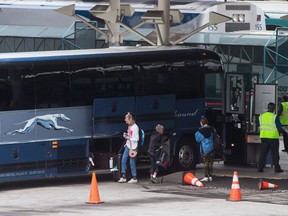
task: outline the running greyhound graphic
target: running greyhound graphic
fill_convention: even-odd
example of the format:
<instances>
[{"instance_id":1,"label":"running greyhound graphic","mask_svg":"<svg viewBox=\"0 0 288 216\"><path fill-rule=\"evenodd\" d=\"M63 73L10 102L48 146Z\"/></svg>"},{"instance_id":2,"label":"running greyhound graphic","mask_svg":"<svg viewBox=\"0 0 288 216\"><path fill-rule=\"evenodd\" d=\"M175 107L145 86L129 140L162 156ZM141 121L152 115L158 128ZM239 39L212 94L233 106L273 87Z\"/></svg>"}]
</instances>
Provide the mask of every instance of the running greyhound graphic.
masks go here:
<instances>
[{"instance_id":1,"label":"running greyhound graphic","mask_svg":"<svg viewBox=\"0 0 288 216\"><path fill-rule=\"evenodd\" d=\"M62 126L58 125L58 124L57 120L66 121L70 121L70 118L69 118L63 114L46 114L48 115L37 116L35 117L20 123L18 124L25 123L27 124L22 128L12 131L7 133L7 135L14 135L18 133L21 134L25 134L30 132L37 126L35 125L39 125L46 129L51 130L49 129L60 130L66 130L67 133L69 133L73 131L72 129Z\"/></svg>"}]
</instances>

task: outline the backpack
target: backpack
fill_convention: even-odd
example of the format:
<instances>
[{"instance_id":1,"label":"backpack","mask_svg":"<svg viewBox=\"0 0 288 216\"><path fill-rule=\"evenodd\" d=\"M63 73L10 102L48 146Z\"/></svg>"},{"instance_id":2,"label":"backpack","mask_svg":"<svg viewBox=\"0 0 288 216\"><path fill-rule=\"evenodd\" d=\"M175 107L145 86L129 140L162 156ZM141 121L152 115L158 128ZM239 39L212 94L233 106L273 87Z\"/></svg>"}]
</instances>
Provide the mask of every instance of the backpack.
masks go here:
<instances>
[{"instance_id":1,"label":"backpack","mask_svg":"<svg viewBox=\"0 0 288 216\"><path fill-rule=\"evenodd\" d=\"M170 163L170 159L169 156L166 151L162 148L161 148L157 150L156 151L157 156L157 160L156 162L157 166L165 170L169 167Z\"/></svg>"},{"instance_id":2,"label":"backpack","mask_svg":"<svg viewBox=\"0 0 288 216\"><path fill-rule=\"evenodd\" d=\"M214 127L214 133L213 131L214 135L213 133L214 137L213 140L214 150L216 155L214 156L222 157L223 151L223 143L221 138L217 133L216 129Z\"/></svg>"},{"instance_id":3,"label":"backpack","mask_svg":"<svg viewBox=\"0 0 288 216\"><path fill-rule=\"evenodd\" d=\"M141 147L142 146L144 145L145 133L143 129L139 128L139 138L138 143Z\"/></svg>"}]
</instances>

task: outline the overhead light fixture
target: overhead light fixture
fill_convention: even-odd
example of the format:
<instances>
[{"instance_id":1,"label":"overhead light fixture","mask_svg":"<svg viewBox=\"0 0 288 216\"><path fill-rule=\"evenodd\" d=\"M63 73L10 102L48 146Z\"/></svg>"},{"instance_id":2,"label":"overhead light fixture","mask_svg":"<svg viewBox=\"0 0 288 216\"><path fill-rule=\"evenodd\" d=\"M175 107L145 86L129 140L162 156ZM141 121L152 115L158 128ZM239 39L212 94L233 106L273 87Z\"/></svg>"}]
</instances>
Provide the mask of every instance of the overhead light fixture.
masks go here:
<instances>
[{"instance_id":1,"label":"overhead light fixture","mask_svg":"<svg viewBox=\"0 0 288 216\"><path fill-rule=\"evenodd\" d=\"M149 10L144 13L145 14L141 17L143 21L143 22L151 24L164 24L164 12L161 10Z\"/></svg>"},{"instance_id":2,"label":"overhead light fixture","mask_svg":"<svg viewBox=\"0 0 288 216\"><path fill-rule=\"evenodd\" d=\"M129 17L133 16L133 15L135 11L133 7L132 8L130 4L121 4L120 7L120 14L124 16L129 16Z\"/></svg>"},{"instance_id":3,"label":"overhead light fixture","mask_svg":"<svg viewBox=\"0 0 288 216\"><path fill-rule=\"evenodd\" d=\"M101 14L111 10L109 5L96 5L90 9L89 12L93 15L98 16L96 15Z\"/></svg>"},{"instance_id":4,"label":"overhead light fixture","mask_svg":"<svg viewBox=\"0 0 288 216\"><path fill-rule=\"evenodd\" d=\"M179 9L171 9L170 12L170 22L173 23L181 23L182 20L184 16L183 15L180 11Z\"/></svg>"}]
</instances>

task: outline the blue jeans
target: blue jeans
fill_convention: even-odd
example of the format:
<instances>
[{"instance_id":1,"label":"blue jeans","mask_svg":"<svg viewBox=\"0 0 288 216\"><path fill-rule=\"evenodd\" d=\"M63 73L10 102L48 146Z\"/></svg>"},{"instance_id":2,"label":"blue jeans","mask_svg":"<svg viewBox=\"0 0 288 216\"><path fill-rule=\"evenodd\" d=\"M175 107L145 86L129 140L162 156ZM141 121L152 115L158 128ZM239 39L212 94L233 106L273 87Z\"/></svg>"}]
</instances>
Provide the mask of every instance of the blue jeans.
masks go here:
<instances>
[{"instance_id":1,"label":"blue jeans","mask_svg":"<svg viewBox=\"0 0 288 216\"><path fill-rule=\"evenodd\" d=\"M126 166L129 155L129 149L126 145L124 152L122 156L121 165L121 172L122 174L126 174L126 170L127 168ZM132 177L136 177L137 176L136 167L136 159L135 157L133 158L130 157L130 165Z\"/></svg>"}]
</instances>

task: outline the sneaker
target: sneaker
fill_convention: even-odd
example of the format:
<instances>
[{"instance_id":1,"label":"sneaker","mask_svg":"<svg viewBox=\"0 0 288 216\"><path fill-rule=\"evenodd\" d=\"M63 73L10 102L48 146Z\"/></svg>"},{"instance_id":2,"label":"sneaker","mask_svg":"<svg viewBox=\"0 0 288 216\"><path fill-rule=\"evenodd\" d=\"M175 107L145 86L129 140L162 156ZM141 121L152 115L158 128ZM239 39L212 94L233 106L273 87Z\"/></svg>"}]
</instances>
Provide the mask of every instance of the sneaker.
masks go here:
<instances>
[{"instance_id":1,"label":"sneaker","mask_svg":"<svg viewBox=\"0 0 288 216\"><path fill-rule=\"evenodd\" d=\"M204 182L208 182L209 180L209 178L207 177L205 177L200 180L202 182L203 181Z\"/></svg>"},{"instance_id":2,"label":"sneaker","mask_svg":"<svg viewBox=\"0 0 288 216\"><path fill-rule=\"evenodd\" d=\"M285 171L281 169L280 169L274 170L275 173L281 173Z\"/></svg>"},{"instance_id":3,"label":"sneaker","mask_svg":"<svg viewBox=\"0 0 288 216\"><path fill-rule=\"evenodd\" d=\"M126 183L127 182L126 178L121 177L118 181L118 183Z\"/></svg>"},{"instance_id":4,"label":"sneaker","mask_svg":"<svg viewBox=\"0 0 288 216\"><path fill-rule=\"evenodd\" d=\"M137 183L139 181L136 179L132 178L132 179L127 182L129 183Z\"/></svg>"},{"instance_id":5,"label":"sneaker","mask_svg":"<svg viewBox=\"0 0 288 216\"><path fill-rule=\"evenodd\" d=\"M150 180L150 182L154 184L158 184L159 183L157 179L157 177L151 177Z\"/></svg>"},{"instance_id":6,"label":"sneaker","mask_svg":"<svg viewBox=\"0 0 288 216\"><path fill-rule=\"evenodd\" d=\"M210 175L209 180L210 182L214 180L213 179Z\"/></svg>"}]
</instances>

